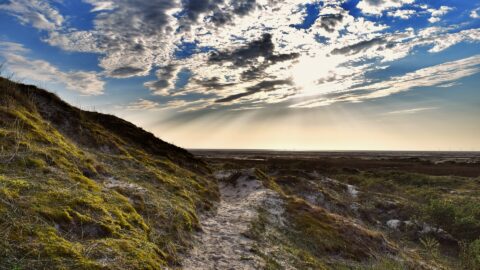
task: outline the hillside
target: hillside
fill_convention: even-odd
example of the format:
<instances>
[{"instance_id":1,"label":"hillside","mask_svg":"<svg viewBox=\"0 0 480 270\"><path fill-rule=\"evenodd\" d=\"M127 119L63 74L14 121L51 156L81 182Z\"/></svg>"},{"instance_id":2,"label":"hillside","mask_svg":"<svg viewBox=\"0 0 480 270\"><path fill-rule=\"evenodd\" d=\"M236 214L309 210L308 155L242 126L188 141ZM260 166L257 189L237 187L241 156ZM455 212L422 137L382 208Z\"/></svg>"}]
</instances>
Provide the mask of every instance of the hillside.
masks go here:
<instances>
[{"instance_id":1,"label":"hillside","mask_svg":"<svg viewBox=\"0 0 480 270\"><path fill-rule=\"evenodd\" d=\"M187 151L163 141L130 123L110 115L84 111L69 105L53 94L34 86L19 84L0 77L0 269L460 269L477 269L480 225L478 207L479 179L462 176L436 176L410 172L402 167L396 168L385 160L372 160L373 165L366 166L365 160L336 158L326 161L313 158L261 156L250 159L236 156L199 159ZM463 168L476 168L477 163L451 163L455 171L464 172ZM429 172L434 166L422 160Z\"/></svg>"},{"instance_id":2,"label":"hillside","mask_svg":"<svg viewBox=\"0 0 480 270\"><path fill-rule=\"evenodd\" d=\"M211 208L213 202L218 200L217 184L212 179L209 168L186 151L163 141L130 123L110 115L83 111L68 105L53 94L29 85L17 84L5 79L0 79L0 269L155 269L178 263L178 255L189 246L191 233L199 228L198 214Z\"/></svg>"}]
</instances>

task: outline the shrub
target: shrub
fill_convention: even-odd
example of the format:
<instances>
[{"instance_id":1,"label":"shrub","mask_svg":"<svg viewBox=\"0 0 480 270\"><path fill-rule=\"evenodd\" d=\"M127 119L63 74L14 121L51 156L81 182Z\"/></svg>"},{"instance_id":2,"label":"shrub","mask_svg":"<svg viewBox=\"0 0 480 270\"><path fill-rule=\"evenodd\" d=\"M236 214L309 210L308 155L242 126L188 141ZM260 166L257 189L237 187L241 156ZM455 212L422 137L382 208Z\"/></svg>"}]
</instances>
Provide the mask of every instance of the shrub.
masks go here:
<instances>
[{"instance_id":1,"label":"shrub","mask_svg":"<svg viewBox=\"0 0 480 270\"><path fill-rule=\"evenodd\" d=\"M439 242L434 238L430 237L426 237L419 240L425 250L427 254L434 258L438 257L439 251Z\"/></svg>"},{"instance_id":2,"label":"shrub","mask_svg":"<svg viewBox=\"0 0 480 270\"><path fill-rule=\"evenodd\" d=\"M456 201L441 199L432 199L429 203L423 210L423 214L424 220L439 228L444 229L455 237L464 240L470 240L480 238L480 202L472 198L465 198Z\"/></svg>"},{"instance_id":3,"label":"shrub","mask_svg":"<svg viewBox=\"0 0 480 270\"><path fill-rule=\"evenodd\" d=\"M467 245L464 241L461 245L462 248L461 253L461 258L462 266L466 269L479 270L480 268L480 239L478 239Z\"/></svg>"}]
</instances>

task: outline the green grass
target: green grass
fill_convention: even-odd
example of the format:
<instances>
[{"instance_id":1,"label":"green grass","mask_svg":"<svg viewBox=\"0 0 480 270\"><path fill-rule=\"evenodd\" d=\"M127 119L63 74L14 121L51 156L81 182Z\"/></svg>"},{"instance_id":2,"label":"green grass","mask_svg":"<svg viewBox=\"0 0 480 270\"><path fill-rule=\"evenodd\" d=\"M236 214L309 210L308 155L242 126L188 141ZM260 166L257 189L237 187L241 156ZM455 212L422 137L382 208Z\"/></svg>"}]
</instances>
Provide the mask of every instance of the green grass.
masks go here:
<instances>
[{"instance_id":1,"label":"green grass","mask_svg":"<svg viewBox=\"0 0 480 270\"><path fill-rule=\"evenodd\" d=\"M0 78L0 269L156 269L177 263L179 254L190 246L192 233L199 228L198 213L209 209L218 198L217 184L209 174L209 169L201 162L196 160L185 151L163 142L142 130L115 118L84 112L68 106L53 95L32 87L18 85ZM147 143L137 144L130 136L149 138ZM129 136L122 136L120 124ZM108 119L112 121L109 125L105 124ZM112 127L112 122L119 126Z\"/></svg>"}]
</instances>

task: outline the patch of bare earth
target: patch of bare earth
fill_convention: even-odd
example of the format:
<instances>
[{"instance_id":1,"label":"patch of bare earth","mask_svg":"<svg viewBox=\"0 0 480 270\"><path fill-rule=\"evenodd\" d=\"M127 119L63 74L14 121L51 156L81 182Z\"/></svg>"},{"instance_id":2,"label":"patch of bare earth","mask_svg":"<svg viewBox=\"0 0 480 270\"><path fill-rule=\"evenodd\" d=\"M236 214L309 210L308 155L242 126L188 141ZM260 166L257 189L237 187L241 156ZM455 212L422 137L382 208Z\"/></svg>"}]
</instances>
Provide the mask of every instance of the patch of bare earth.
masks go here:
<instances>
[{"instance_id":1,"label":"patch of bare earth","mask_svg":"<svg viewBox=\"0 0 480 270\"><path fill-rule=\"evenodd\" d=\"M197 234L194 247L191 251L185 258L182 264L184 269L260 269L264 268L264 260L257 255L253 249L256 242L245 235L249 229L251 223L257 219L258 215L257 209L265 204L269 199L278 197L274 191L264 188L261 182L255 178L250 170L246 170L232 183L220 182L219 184L221 195L221 200L215 214L211 216L204 217L201 223L203 231ZM219 175L219 179L229 175L228 174Z\"/></svg>"}]
</instances>

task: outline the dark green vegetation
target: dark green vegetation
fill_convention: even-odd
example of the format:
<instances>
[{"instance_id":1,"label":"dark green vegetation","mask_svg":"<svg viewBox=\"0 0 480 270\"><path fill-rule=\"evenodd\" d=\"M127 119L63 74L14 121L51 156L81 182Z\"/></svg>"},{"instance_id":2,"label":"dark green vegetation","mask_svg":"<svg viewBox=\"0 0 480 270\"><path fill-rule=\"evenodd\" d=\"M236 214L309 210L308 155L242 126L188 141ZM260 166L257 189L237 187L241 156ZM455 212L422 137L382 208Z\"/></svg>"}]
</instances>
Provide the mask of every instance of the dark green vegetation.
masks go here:
<instances>
[{"instance_id":1,"label":"dark green vegetation","mask_svg":"<svg viewBox=\"0 0 480 270\"><path fill-rule=\"evenodd\" d=\"M466 269L480 269L480 253L476 249L480 240L480 177L473 178L454 176L434 176L422 174L393 171L371 171L367 172L360 172L354 175L342 173L334 174L337 179L356 185L367 191L362 196L365 202L361 210L365 218L371 221L377 219L384 221L390 218L428 223L432 231L424 234L418 234L413 227L407 227L401 229L403 233L396 233L393 237L397 238L405 244L410 245L419 244L429 259L438 263L454 269L462 267ZM444 232L437 232L440 228ZM430 241L437 244L427 243Z\"/></svg>"},{"instance_id":2,"label":"dark green vegetation","mask_svg":"<svg viewBox=\"0 0 480 270\"><path fill-rule=\"evenodd\" d=\"M0 78L0 269L159 269L163 266L177 264L179 254L189 247L191 233L199 228L198 213L210 209L214 201L218 200L218 189L209 168L186 151L157 139L151 134L127 122L110 115L82 111L68 105L52 94L32 86L22 85Z\"/></svg>"},{"instance_id":3,"label":"dark green vegetation","mask_svg":"<svg viewBox=\"0 0 480 270\"><path fill-rule=\"evenodd\" d=\"M268 261L269 269L282 269L281 261L286 258L300 269L480 269L480 164L471 161L446 163L435 160L380 158L369 159L313 157L279 157L269 153L264 155L256 153L250 157L246 155L240 159L234 154L217 157L213 155L208 158L209 163L219 168L234 169L257 167L265 172L266 185L283 194L285 205L286 226L276 226L269 212L261 208L258 220L252 227L252 237L260 239L258 250ZM272 253L268 252L268 243L276 243L278 250ZM446 164L451 170L434 170ZM468 168L462 172L462 167Z\"/></svg>"}]
</instances>

